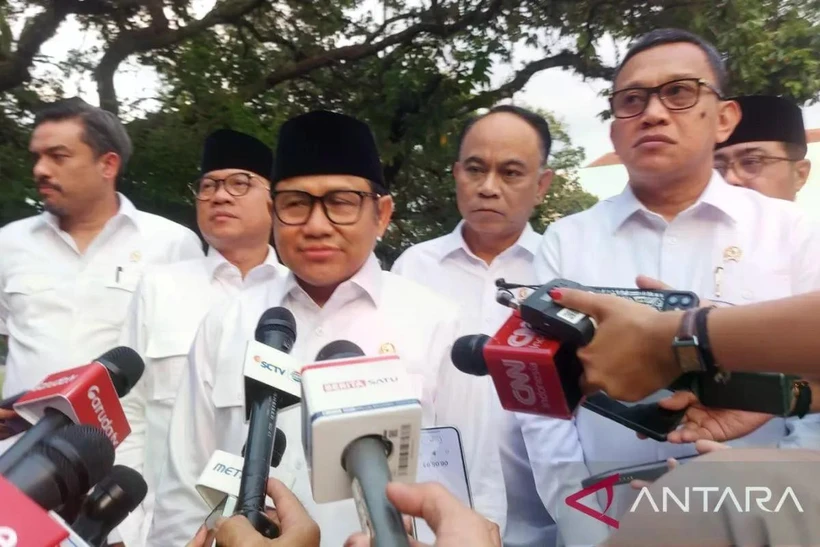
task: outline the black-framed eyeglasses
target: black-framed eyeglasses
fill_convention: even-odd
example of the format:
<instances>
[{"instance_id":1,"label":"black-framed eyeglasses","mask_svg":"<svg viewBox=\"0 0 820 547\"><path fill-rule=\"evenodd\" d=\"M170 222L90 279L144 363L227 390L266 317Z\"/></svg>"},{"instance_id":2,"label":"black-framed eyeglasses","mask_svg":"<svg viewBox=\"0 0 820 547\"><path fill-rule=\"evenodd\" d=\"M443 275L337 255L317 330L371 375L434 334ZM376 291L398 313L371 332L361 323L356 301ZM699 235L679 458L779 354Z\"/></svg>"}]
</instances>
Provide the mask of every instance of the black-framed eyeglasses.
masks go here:
<instances>
[{"instance_id":1,"label":"black-framed eyeglasses","mask_svg":"<svg viewBox=\"0 0 820 547\"><path fill-rule=\"evenodd\" d=\"M780 161L794 162L797 161L790 158L784 157L769 156L760 154L749 154L733 159L716 158L714 162L714 167L724 178L731 168L739 179L748 180L760 175L765 166Z\"/></svg>"},{"instance_id":2,"label":"black-framed eyeglasses","mask_svg":"<svg viewBox=\"0 0 820 547\"><path fill-rule=\"evenodd\" d=\"M652 95L657 94L664 107L671 111L677 111L686 110L695 106L699 102L701 88L705 87L714 93L718 98L723 99L720 91L711 84L702 79L694 78L685 78L670 81L655 87L635 87L622 89L613 93L610 99L611 110L614 117L620 119L632 118L640 115L646 110Z\"/></svg>"},{"instance_id":3,"label":"black-framed eyeglasses","mask_svg":"<svg viewBox=\"0 0 820 547\"><path fill-rule=\"evenodd\" d=\"M203 177L188 186L197 200L202 201L208 201L213 198L220 186L224 186L225 190L232 196L237 197L241 197L247 194L253 184L253 179L262 179L256 175L248 173L234 173L225 178L219 179L207 176ZM269 187L263 184L266 189Z\"/></svg>"},{"instance_id":4,"label":"black-framed eyeglasses","mask_svg":"<svg viewBox=\"0 0 820 547\"><path fill-rule=\"evenodd\" d=\"M359 221L365 199L370 198L376 200L380 197L378 193L353 190L332 190L321 196L316 196L305 191L291 190L273 191L274 210L278 219L284 224L294 226L307 224L317 202L321 203L325 216L335 225L352 225Z\"/></svg>"}]
</instances>

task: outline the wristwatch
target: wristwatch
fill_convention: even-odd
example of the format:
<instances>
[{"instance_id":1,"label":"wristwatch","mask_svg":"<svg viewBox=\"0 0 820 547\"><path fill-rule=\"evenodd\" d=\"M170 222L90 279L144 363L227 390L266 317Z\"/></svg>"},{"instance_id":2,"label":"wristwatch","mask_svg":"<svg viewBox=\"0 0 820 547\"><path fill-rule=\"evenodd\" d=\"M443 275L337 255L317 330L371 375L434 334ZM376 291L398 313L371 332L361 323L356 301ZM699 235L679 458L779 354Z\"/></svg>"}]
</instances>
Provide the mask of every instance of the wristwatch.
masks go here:
<instances>
[{"instance_id":1,"label":"wristwatch","mask_svg":"<svg viewBox=\"0 0 820 547\"><path fill-rule=\"evenodd\" d=\"M678 365L682 373L699 372L707 372L707 367L699 347L699 339L696 332L696 315L697 309L688 309L684 313L677 333L673 341L672 345Z\"/></svg>"}]
</instances>

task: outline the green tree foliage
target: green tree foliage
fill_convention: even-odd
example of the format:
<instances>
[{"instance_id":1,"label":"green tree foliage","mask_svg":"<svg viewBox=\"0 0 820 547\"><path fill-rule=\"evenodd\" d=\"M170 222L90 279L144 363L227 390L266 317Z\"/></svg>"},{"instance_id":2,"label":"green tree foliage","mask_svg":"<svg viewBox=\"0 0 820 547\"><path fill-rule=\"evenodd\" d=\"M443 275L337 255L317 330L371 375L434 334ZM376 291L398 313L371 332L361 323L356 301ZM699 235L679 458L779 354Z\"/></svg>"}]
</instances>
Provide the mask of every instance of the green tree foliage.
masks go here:
<instances>
[{"instance_id":1,"label":"green tree foliage","mask_svg":"<svg viewBox=\"0 0 820 547\"><path fill-rule=\"evenodd\" d=\"M460 129L471 114L511 97L539 71L555 68L571 69L588 78L610 78L613 69L603 64L598 53L604 35L626 40L661 25L689 28L713 40L728 57L737 90L783 92L801 101L815 101L820 87L817 0L664 0L660 1L536 0L468 0L382 1L379 14L371 13L363 0L218 0L206 14L197 14L188 0L10 0L0 1L0 94L0 191L0 224L35 212L26 147L32 110L40 98L60 95L63 77L32 77L41 45L68 19L76 19L95 40L90 47L71 51L60 67L66 75L84 75L96 82L101 104L126 118L136 152L121 187L139 206L193 225L192 201L186 185L196 176L200 144L207 133L225 125L252 133L273 147L278 126L289 117L313 108L339 109L368 121L374 129L396 202L395 220L379 252L388 263L408 245L452 229L459 217L455 206L451 166ZM550 163L557 175L548 199L532 220L539 230L558 217L589 207L596 199L581 190L576 177L584 152L571 144L561 124L553 120L556 142ZM112 78L125 59L155 68L162 80L157 107L147 113L121 100ZM516 69L508 79L493 88L491 74L504 63ZM523 47L536 57L517 58ZM12 38L11 28L23 29Z\"/></svg>"}]
</instances>

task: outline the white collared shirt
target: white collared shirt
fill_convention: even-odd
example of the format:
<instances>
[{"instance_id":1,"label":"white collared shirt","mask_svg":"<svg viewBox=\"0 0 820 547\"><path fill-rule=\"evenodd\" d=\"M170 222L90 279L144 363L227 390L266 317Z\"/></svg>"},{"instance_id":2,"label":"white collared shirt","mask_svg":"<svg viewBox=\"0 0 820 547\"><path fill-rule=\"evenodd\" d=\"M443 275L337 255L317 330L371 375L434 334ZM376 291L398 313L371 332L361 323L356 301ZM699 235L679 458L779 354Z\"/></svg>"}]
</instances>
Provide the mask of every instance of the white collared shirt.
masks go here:
<instances>
[{"instance_id":1,"label":"white collared shirt","mask_svg":"<svg viewBox=\"0 0 820 547\"><path fill-rule=\"evenodd\" d=\"M244 279L239 269L228 261L214 248L210 248L206 257L150 267L138 286L123 328L120 344L133 348L141 355L145 363L145 370L141 379L122 402L132 432L117 449L117 464L127 466L141 473L148 486L148 492L143 502L117 529L127 547L144 546L153 513L154 495L167 449L167 436L173 405L197 329L208 310L213 306L234 297L242 291L287 273L286 268L279 264L275 251L270 247L265 261L248 272Z\"/></svg>"},{"instance_id":2,"label":"white collared shirt","mask_svg":"<svg viewBox=\"0 0 820 547\"><path fill-rule=\"evenodd\" d=\"M374 255L360 271L336 289L328 302L320 309L296 283L292 275L247 290L227 306L216 306L206 316L194 341L187 374L183 379L172 416L169 438L170 447L158 490L148 545L159 547L184 545L194 534L210 511L196 490L194 485L214 449L239 454L248 433L244 413L242 359L247 341L252 338L258 318L268 308L281 305L291 310L297 321L297 337L291 354L304 363L313 362L318 351L333 340L346 339L358 344L367 355L376 355L388 348L394 349L411 375L423 407L424 425L454 425L461 429L461 402L450 369L450 350L459 328L456 306L420 285L381 270ZM322 546L337 547L360 528L353 500L318 505L313 502L301 440L301 406L281 411L276 425L287 435L287 447L278 472L295 474L293 490L322 529ZM487 447L471 457L475 475L493 482L502 471L486 461ZM474 491L477 507L492 504L491 493L481 492L482 481L474 478L478 487Z\"/></svg>"},{"instance_id":3,"label":"white collared shirt","mask_svg":"<svg viewBox=\"0 0 820 547\"><path fill-rule=\"evenodd\" d=\"M553 471L565 461L584 462L581 447L572 421L543 419L554 427L553 438L536 445L527 445L523 438L519 415L502 409L490 377L462 375L465 388L460 396L473 416L470 432L475 440L485 436L498 447L505 483L498 486L500 493L506 493L507 519L503 537L505 547L543 547L555 542L555 526L545 506L551 508L580 487L580 479L566 493ZM479 334L493 335L510 316L511 310L496 301L496 280L502 278L511 283L527 285L537 282L533 262L542 237L528 225L514 244L496 257L489 265L471 251L464 240L462 232L464 224L463 219L452 233L410 247L395 262L392 271L415 280L459 302L461 309L462 335ZM527 451L538 453L539 460L544 462L537 488ZM573 525L559 521L567 541L574 543ZM514 291L519 301L531 292L526 288ZM474 451L475 447L465 446L465 452Z\"/></svg>"},{"instance_id":4,"label":"white collared shirt","mask_svg":"<svg viewBox=\"0 0 820 547\"><path fill-rule=\"evenodd\" d=\"M146 265L174 262L203 256L201 241L191 230L164 218L137 210L125 196L118 194L120 206L117 214L111 218L82 255L71 236L60 229L57 218L47 213L14 222L0 229L0 331L9 336L3 396L9 396L32 387L49 374L85 364L117 346L123 322L137 284Z\"/></svg>"},{"instance_id":5,"label":"white collared shirt","mask_svg":"<svg viewBox=\"0 0 820 547\"><path fill-rule=\"evenodd\" d=\"M564 218L551 225L545 234L536 264L539 279L543 282L562 277L590 286L635 287L635 278L640 274L650 276L678 289L694 291L701 299L739 305L785 297L820 289L820 231L792 202L768 198L751 190L729 185L715 172L698 201L670 222L645 208L637 199L629 186L620 194L597 204L589 210ZM583 407L578 413L576 421L588 466L594 474L619 466L695 454L692 444L677 445L637 439L634 432ZM776 418L750 435L730 444L739 445L790 444L794 439L783 440L795 421ZM803 435L818 427L807 417L800 425ZM623 486L619 498L635 497L629 486ZM627 507L619 502L616 511L621 512Z\"/></svg>"}]
</instances>

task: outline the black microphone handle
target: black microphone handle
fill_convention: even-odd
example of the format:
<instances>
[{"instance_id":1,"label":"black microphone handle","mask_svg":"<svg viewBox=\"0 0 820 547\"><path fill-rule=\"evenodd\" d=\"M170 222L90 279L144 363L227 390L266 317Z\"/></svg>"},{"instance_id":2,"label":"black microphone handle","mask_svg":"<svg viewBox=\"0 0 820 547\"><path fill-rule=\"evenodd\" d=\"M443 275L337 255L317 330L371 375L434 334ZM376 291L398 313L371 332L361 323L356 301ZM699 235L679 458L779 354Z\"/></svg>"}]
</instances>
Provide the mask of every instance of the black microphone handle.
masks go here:
<instances>
[{"instance_id":1,"label":"black microphone handle","mask_svg":"<svg viewBox=\"0 0 820 547\"><path fill-rule=\"evenodd\" d=\"M401 514L386 497L386 488L391 479L391 475L387 462L384 443L380 439L372 437L361 437L348 444L343 456L343 461L346 472L353 483L354 497L358 497L357 492L357 484L361 491L360 495L372 529L372 545L376 547L409 547L410 545Z\"/></svg>"},{"instance_id":2,"label":"black microphone handle","mask_svg":"<svg viewBox=\"0 0 820 547\"><path fill-rule=\"evenodd\" d=\"M274 448L277 414L278 393L271 389L269 393L260 398L253 398L251 404L249 426L239 492L235 514L242 514L249 518L257 531L270 539L274 539L280 535L277 526L264 525L260 519L250 519L250 515L254 513L264 513L265 507L266 487ZM272 528L275 532L274 536L265 535L272 533Z\"/></svg>"},{"instance_id":3,"label":"black microphone handle","mask_svg":"<svg viewBox=\"0 0 820 547\"><path fill-rule=\"evenodd\" d=\"M64 501L60 486L57 480L58 474L64 470L58 468L57 464L41 453L28 454L24 465L18 465L3 475L7 480L46 511L55 510L62 506Z\"/></svg>"},{"instance_id":4,"label":"black microphone handle","mask_svg":"<svg viewBox=\"0 0 820 547\"><path fill-rule=\"evenodd\" d=\"M34 446L44 439L50 436L55 432L73 423L72 420L60 412L50 408L46 408L43 417L27 431L4 453L0 457L0 475L5 475L19 462L26 458Z\"/></svg>"},{"instance_id":5,"label":"black microphone handle","mask_svg":"<svg viewBox=\"0 0 820 547\"><path fill-rule=\"evenodd\" d=\"M107 544L107 537L110 532L106 523L98 521L88 518L81 514L71 525L72 530L87 543L90 547L105 547Z\"/></svg>"}]
</instances>

